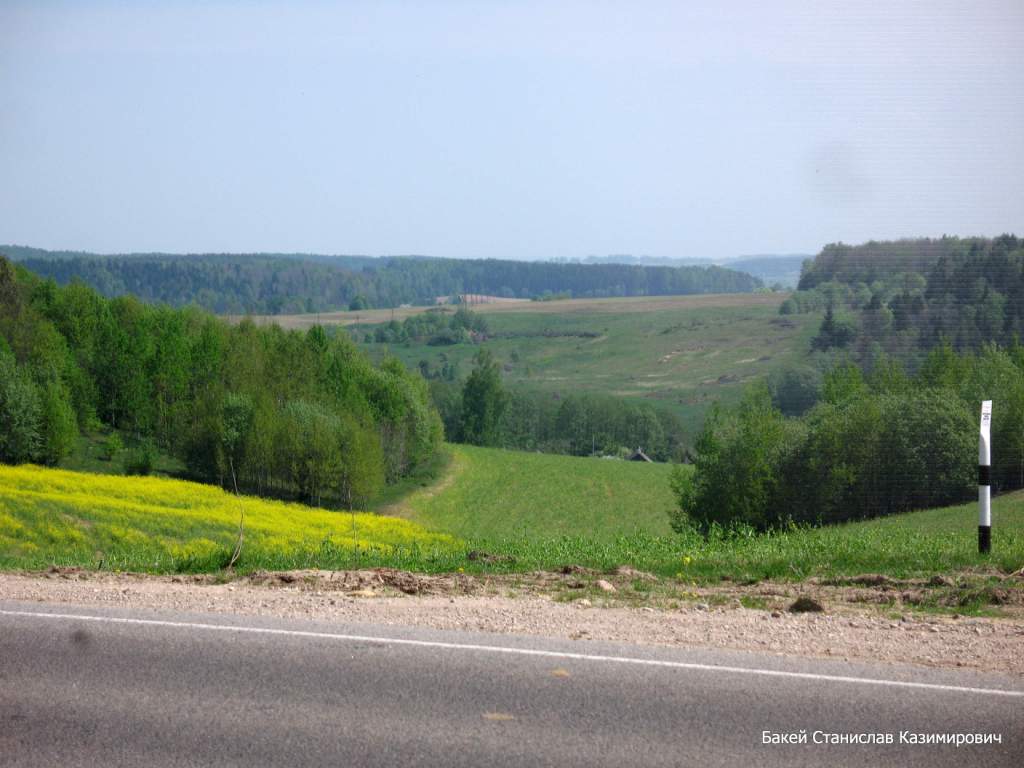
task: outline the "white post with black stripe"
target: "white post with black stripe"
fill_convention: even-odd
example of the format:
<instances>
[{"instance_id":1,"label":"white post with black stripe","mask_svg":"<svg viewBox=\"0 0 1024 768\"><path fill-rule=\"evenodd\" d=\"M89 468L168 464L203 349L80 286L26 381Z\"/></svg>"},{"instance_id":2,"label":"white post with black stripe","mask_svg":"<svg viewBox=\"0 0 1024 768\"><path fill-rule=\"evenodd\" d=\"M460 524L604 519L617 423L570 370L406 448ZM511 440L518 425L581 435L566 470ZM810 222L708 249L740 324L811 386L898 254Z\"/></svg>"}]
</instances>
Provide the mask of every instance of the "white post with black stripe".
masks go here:
<instances>
[{"instance_id":1,"label":"white post with black stripe","mask_svg":"<svg viewBox=\"0 0 1024 768\"><path fill-rule=\"evenodd\" d=\"M990 442L992 401L983 401L982 406L980 426L979 457L979 516L978 543L979 553L988 554L991 550L991 457Z\"/></svg>"}]
</instances>

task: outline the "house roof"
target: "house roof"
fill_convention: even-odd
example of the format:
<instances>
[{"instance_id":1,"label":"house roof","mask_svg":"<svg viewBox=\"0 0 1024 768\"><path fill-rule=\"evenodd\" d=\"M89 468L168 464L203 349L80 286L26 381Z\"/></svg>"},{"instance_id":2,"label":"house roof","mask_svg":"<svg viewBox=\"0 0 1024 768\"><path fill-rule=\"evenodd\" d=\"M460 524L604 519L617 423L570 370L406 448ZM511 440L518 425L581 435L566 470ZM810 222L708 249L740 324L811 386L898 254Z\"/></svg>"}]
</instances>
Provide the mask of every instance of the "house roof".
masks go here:
<instances>
[{"instance_id":1,"label":"house roof","mask_svg":"<svg viewBox=\"0 0 1024 768\"><path fill-rule=\"evenodd\" d=\"M653 463L653 460L646 455L639 446L628 458L628 460L633 461L644 461Z\"/></svg>"}]
</instances>

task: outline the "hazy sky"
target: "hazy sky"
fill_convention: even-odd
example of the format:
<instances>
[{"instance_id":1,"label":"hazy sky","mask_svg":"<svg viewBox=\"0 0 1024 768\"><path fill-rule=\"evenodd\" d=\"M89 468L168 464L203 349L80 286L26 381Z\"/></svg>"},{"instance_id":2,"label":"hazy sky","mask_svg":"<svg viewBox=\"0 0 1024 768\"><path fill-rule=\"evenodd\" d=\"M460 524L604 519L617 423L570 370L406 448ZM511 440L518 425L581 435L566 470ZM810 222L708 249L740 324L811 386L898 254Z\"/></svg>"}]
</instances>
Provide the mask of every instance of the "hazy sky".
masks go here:
<instances>
[{"instance_id":1,"label":"hazy sky","mask_svg":"<svg viewBox=\"0 0 1024 768\"><path fill-rule=\"evenodd\" d=\"M542 258L618 253L720 258L745 253L817 251L824 243L923 235L1024 233L1024 1L800 2L428 2L15 2L0 0L0 242L101 251L274 251Z\"/></svg>"}]
</instances>

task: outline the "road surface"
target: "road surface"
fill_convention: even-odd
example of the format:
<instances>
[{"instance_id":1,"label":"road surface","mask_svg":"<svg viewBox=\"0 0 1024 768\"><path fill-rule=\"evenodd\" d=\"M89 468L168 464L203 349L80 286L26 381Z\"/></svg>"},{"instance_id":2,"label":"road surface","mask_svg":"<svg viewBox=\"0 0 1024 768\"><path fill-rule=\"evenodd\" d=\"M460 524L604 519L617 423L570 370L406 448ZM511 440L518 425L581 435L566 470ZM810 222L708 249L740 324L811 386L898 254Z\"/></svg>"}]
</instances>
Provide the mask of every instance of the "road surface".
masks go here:
<instances>
[{"instance_id":1,"label":"road surface","mask_svg":"<svg viewBox=\"0 0 1024 768\"><path fill-rule=\"evenodd\" d=\"M880 665L874 666L721 651L691 650L378 626L289 621L257 617L124 611L0 601L0 766L194 765L287 766L751 766L1024 766L1024 682L1018 677ZM970 745L908 743L928 734L999 735L1001 743ZM765 743L786 734L806 734L806 743ZM853 734L856 741L891 738L893 743L826 743Z\"/></svg>"}]
</instances>

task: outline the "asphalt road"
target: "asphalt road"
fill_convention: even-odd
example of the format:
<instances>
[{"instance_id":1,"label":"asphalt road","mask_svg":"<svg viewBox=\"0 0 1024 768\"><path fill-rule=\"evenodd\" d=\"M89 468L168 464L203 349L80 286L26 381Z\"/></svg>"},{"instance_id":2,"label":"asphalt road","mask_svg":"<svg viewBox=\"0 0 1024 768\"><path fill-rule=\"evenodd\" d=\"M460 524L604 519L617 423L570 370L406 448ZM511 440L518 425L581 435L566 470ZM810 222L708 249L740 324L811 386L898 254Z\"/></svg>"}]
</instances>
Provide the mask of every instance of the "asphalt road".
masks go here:
<instances>
[{"instance_id":1,"label":"asphalt road","mask_svg":"<svg viewBox=\"0 0 1024 768\"><path fill-rule=\"evenodd\" d=\"M359 625L344 625L232 616L85 609L0 601L0 766L178 766L182 765L363 766L738 766L1015 766L1024 765L1024 680L995 675L880 665L874 666L757 655ZM901 734L979 734L1000 734L1001 745L902 744ZM815 734L891 734L893 744L814 744ZM807 734L806 744L765 744L763 732Z\"/></svg>"}]
</instances>

